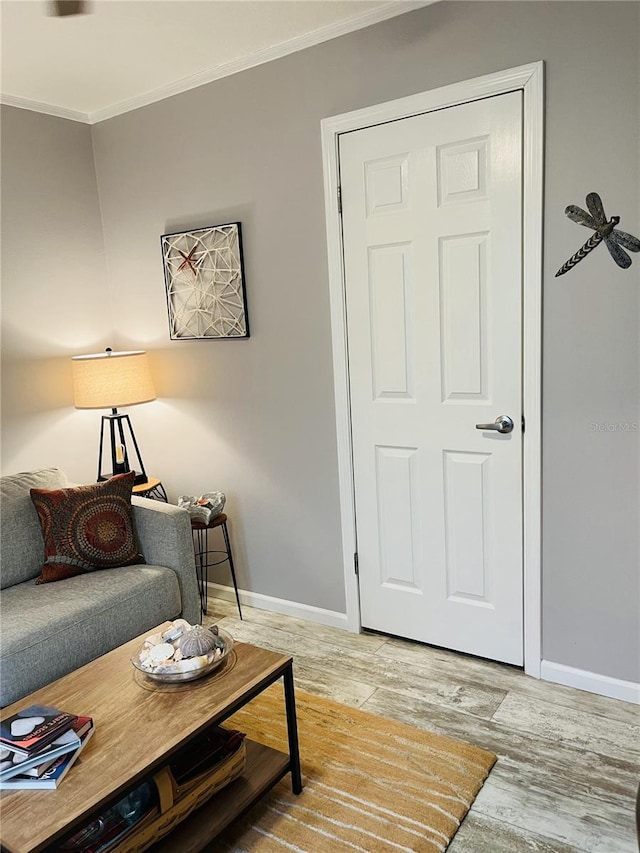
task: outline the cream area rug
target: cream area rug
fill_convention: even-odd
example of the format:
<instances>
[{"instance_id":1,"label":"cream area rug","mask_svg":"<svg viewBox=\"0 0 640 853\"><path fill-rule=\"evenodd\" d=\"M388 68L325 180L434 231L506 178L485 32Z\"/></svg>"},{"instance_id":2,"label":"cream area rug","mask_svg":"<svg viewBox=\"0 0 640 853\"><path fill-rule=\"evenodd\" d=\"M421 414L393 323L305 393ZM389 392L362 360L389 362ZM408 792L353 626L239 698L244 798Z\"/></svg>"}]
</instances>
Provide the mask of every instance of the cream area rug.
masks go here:
<instances>
[{"instance_id":1,"label":"cream area rug","mask_svg":"<svg viewBox=\"0 0 640 853\"><path fill-rule=\"evenodd\" d=\"M285 777L266 798L226 831L210 850L238 853L379 853L432 853L446 849L496 761L495 755L477 747L296 690L299 739L304 789L298 797L291 792L290 775ZM245 731L250 738L286 752L287 742L282 685L275 684L224 724Z\"/></svg>"}]
</instances>

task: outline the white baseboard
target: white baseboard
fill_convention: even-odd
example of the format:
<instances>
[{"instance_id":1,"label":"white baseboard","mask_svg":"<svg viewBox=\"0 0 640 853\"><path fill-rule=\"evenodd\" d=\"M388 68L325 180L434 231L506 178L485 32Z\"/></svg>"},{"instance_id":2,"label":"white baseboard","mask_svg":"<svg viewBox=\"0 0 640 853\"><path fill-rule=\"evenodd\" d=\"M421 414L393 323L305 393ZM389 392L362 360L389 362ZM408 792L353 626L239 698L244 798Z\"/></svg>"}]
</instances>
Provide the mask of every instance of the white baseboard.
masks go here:
<instances>
[{"instance_id":1,"label":"white baseboard","mask_svg":"<svg viewBox=\"0 0 640 853\"><path fill-rule=\"evenodd\" d=\"M328 626L348 630L347 613L342 613L305 604L277 598L270 596L245 590L238 590L241 604L272 612L294 617ZM207 586L209 594L212 598L218 598L228 601L235 602L235 593L233 587L211 582L208 582Z\"/></svg>"},{"instance_id":2,"label":"white baseboard","mask_svg":"<svg viewBox=\"0 0 640 853\"><path fill-rule=\"evenodd\" d=\"M541 679L548 681L636 704L640 704L640 684L595 673L544 660L541 663Z\"/></svg>"}]
</instances>

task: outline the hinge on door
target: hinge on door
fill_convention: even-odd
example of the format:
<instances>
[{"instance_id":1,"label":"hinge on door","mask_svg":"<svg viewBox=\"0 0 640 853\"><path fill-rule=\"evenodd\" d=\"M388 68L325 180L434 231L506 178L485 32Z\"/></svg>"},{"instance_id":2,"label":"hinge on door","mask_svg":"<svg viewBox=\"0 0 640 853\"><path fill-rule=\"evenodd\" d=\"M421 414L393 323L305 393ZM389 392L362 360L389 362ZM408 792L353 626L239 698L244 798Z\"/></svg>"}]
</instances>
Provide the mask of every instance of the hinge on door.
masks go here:
<instances>
[{"instance_id":1,"label":"hinge on door","mask_svg":"<svg viewBox=\"0 0 640 853\"><path fill-rule=\"evenodd\" d=\"M525 420L524 413L521 417L521 427L523 434L525 431Z\"/></svg>"},{"instance_id":2,"label":"hinge on door","mask_svg":"<svg viewBox=\"0 0 640 853\"><path fill-rule=\"evenodd\" d=\"M341 186L338 186L337 191L338 211L341 216L342 213L342 199Z\"/></svg>"},{"instance_id":3,"label":"hinge on door","mask_svg":"<svg viewBox=\"0 0 640 853\"><path fill-rule=\"evenodd\" d=\"M354 570L356 575L359 575L359 563L358 552L354 553Z\"/></svg>"}]
</instances>

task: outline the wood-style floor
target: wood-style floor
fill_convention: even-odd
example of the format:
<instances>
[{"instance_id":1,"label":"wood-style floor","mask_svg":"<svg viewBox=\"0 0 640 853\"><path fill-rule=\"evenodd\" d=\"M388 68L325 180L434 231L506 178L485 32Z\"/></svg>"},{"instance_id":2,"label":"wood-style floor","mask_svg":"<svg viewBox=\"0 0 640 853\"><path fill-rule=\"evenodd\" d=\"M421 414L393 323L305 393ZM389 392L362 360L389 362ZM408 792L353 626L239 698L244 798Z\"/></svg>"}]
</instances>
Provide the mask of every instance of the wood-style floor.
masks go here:
<instances>
[{"instance_id":1,"label":"wood-style floor","mask_svg":"<svg viewBox=\"0 0 640 853\"><path fill-rule=\"evenodd\" d=\"M210 598L205 624L218 622L237 639L293 655L296 687L350 705L482 746L498 754L498 761L449 848L447 853L638 853L634 824L634 797L640 778L640 709L634 705L535 680L514 668L376 634L356 634L243 606L244 622L239 621L235 604Z\"/></svg>"}]
</instances>

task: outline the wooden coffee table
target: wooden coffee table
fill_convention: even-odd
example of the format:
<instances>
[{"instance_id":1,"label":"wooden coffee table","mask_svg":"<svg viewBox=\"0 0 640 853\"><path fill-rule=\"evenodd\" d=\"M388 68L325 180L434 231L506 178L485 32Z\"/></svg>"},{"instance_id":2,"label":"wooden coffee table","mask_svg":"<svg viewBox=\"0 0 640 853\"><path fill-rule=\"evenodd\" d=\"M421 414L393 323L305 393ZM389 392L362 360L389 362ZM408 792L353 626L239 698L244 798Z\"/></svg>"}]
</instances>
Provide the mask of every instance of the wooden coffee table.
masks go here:
<instances>
[{"instance_id":1,"label":"wooden coffee table","mask_svg":"<svg viewBox=\"0 0 640 853\"><path fill-rule=\"evenodd\" d=\"M45 850L86 823L167 762L167 758L210 725L219 724L281 677L284 683L289 755L251 741L247 741L247 763L242 775L179 825L179 848L169 835L153 848L185 852L200 850L290 771L294 794L302 791L294 692L292 658L247 644L237 644L221 667L202 679L178 685L156 684L135 670L130 661L145 637L167 626L167 622L4 709L3 719L33 703L52 705L77 714L93 716L96 729L81 758L56 791L29 791L2 792L0 799L0 839L2 850L11 853L34 853Z\"/></svg>"}]
</instances>

